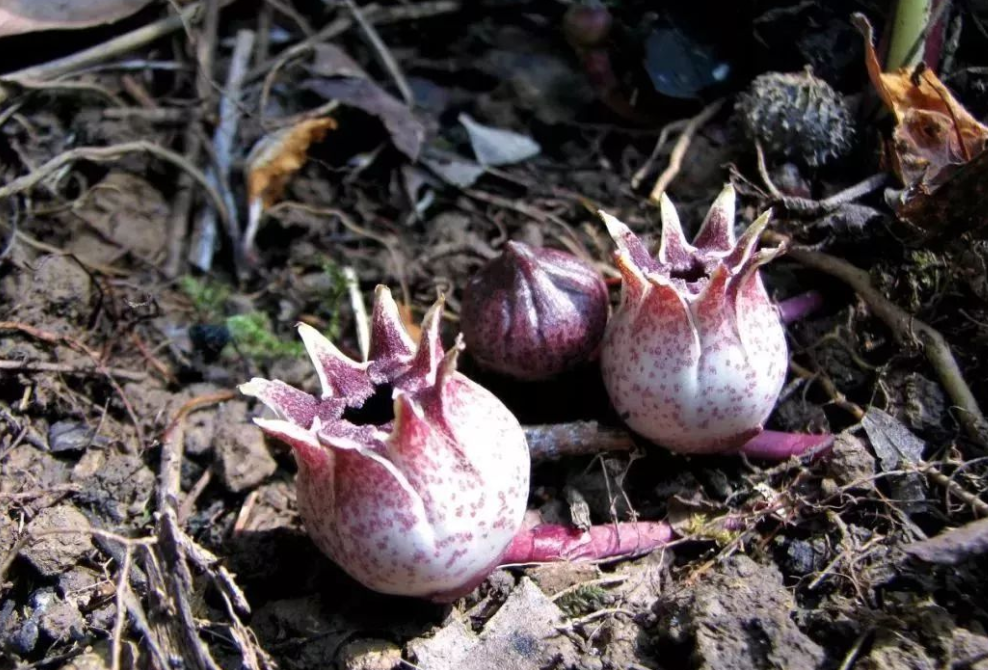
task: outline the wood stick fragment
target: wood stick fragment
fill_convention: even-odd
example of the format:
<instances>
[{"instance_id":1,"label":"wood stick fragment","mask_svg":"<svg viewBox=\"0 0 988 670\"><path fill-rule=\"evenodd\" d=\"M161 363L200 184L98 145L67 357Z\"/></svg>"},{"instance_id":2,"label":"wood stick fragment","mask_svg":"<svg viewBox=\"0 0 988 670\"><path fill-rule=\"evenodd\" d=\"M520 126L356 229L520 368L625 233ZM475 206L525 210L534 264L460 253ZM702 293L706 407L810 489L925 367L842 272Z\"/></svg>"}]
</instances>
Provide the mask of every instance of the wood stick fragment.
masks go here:
<instances>
[{"instance_id":1,"label":"wood stick fragment","mask_svg":"<svg viewBox=\"0 0 988 670\"><path fill-rule=\"evenodd\" d=\"M620 451L631 451L635 446L634 440L628 431L623 429L602 427L595 421L577 421L572 423L524 426L532 461L552 460L568 456L593 455L603 452Z\"/></svg>"},{"instance_id":2,"label":"wood stick fragment","mask_svg":"<svg viewBox=\"0 0 988 670\"><path fill-rule=\"evenodd\" d=\"M220 103L219 114L220 119L213 136L213 153L215 166L207 171L206 177L223 198L228 215L225 219L227 235L234 253L235 264L240 275L246 269L242 259L236 201L229 186L230 174L233 157L233 149L241 116L240 96L254 45L254 32L249 30L241 30L237 34L227 78ZM198 268L208 272L211 268L217 240L217 211L207 207L201 216L196 234L196 242L190 252L190 262Z\"/></svg>"}]
</instances>

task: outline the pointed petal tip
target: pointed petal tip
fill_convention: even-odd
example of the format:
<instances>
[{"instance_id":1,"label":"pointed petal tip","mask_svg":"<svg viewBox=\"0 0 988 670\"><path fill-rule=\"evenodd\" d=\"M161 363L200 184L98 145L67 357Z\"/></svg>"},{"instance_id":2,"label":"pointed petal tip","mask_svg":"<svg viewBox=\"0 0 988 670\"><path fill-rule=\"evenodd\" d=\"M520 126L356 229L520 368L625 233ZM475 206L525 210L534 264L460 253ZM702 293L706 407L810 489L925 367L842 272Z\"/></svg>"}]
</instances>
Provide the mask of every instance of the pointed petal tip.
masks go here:
<instances>
[{"instance_id":1,"label":"pointed petal tip","mask_svg":"<svg viewBox=\"0 0 988 670\"><path fill-rule=\"evenodd\" d=\"M390 300L393 302L392 294L390 289L387 285L383 284L377 284L374 289L375 301L384 300Z\"/></svg>"},{"instance_id":2,"label":"pointed petal tip","mask_svg":"<svg viewBox=\"0 0 988 670\"><path fill-rule=\"evenodd\" d=\"M462 333L458 334L452 347L444 353L442 364L442 370L445 375L451 374L456 371L459 357L462 352L465 351L466 347Z\"/></svg>"},{"instance_id":3,"label":"pointed petal tip","mask_svg":"<svg viewBox=\"0 0 988 670\"><path fill-rule=\"evenodd\" d=\"M392 359L398 359L412 355L416 344L409 335L401 316L401 312L397 303L394 299L390 288L380 283L374 290L375 296L371 320L371 336L369 356L369 360Z\"/></svg>"},{"instance_id":4,"label":"pointed petal tip","mask_svg":"<svg viewBox=\"0 0 988 670\"><path fill-rule=\"evenodd\" d=\"M344 354L329 340L315 328L305 323L298 323L297 329L307 353L315 369L320 382L323 398L333 397L341 393L357 395L364 393L368 395L373 392L370 380L366 378L366 363L358 363Z\"/></svg>"},{"instance_id":5,"label":"pointed petal tip","mask_svg":"<svg viewBox=\"0 0 988 670\"><path fill-rule=\"evenodd\" d=\"M602 210L598 210L597 213L605 225L608 232L613 239L620 244L620 238L629 235L633 234L628 226L612 215Z\"/></svg>"},{"instance_id":6,"label":"pointed petal tip","mask_svg":"<svg viewBox=\"0 0 988 670\"><path fill-rule=\"evenodd\" d=\"M270 381L259 377L255 377L250 380L237 386L238 391L245 396L257 398L263 394L263 386Z\"/></svg>"},{"instance_id":7,"label":"pointed petal tip","mask_svg":"<svg viewBox=\"0 0 988 670\"><path fill-rule=\"evenodd\" d=\"M725 260L737 270L754 258L756 265L763 265L786 251L784 245L762 249L756 253L756 249L761 236L771 221L771 210L766 210L753 222L749 225L736 245L731 255Z\"/></svg>"},{"instance_id":8,"label":"pointed petal tip","mask_svg":"<svg viewBox=\"0 0 988 670\"><path fill-rule=\"evenodd\" d=\"M734 224L736 209L736 193L732 184L728 183L719 194L709 209L695 237L694 244L700 251L729 252L736 246L736 238L734 230Z\"/></svg>"}]
</instances>

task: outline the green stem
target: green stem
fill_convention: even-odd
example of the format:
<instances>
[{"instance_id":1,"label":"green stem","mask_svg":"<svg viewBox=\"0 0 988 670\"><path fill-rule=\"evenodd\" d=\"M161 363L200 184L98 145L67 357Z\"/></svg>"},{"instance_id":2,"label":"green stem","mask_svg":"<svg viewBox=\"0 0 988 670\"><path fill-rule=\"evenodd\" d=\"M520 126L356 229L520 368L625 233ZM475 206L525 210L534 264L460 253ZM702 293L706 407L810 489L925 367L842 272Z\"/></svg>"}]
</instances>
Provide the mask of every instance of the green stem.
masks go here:
<instances>
[{"instance_id":1,"label":"green stem","mask_svg":"<svg viewBox=\"0 0 988 670\"><path fill-rule=\"evenodd\" d=\"M923 59L924 51L922 43L925 31L931 16L933 0L898 0L896 8L885 71L891 72L904 67L912 69Z\"/></svg>"}]
</instances>

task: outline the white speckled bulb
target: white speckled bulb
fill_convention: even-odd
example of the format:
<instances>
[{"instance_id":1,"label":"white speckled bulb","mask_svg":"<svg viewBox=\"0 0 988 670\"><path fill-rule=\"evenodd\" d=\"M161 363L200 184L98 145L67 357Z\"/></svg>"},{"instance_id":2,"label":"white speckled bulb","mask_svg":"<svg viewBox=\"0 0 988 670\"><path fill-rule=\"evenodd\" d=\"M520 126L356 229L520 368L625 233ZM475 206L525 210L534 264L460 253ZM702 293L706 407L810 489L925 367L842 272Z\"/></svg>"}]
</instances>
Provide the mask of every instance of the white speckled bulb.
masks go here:
<instances>
[{"instance_id":1,"label":"white speckled bulb","mask_svg":"<svg viewBox=\"0 0 988 670\"><path fill-rule=\"evenodd\" d=\"M776 309L767 294L757 269L780 253L780 248L756 252L758 237L769 221L767 213L753 223L739 241L733 233L735 191L728 185L715 201L692 245L686 242L674 205L664 196L661 203L662 237L658 257L653 259L644 244L619 220L600 212L618 248L615 260L624 280L620 305L609 321L601 352L602 375L614 407L632 429L660 445L681 453L720 453L732 451L762 431L763 423L772 411L785 378L788 360L784 330Z\"/></svg>"},{"instance_id":2,"label":"white speckled bulb","mask_svg":"<svg viewBox=\"0 0 988 670\"><path fill-rule=\"evenodd\" d=\"M495 396L456 371L456 359L461 343L444 355L439 336L440 302L426 314L417 350L406 333L388 289L378 287L373 318L370 360L361 364L349 359L315 330L303 324L298 328L322 384L322 396L314 396L275 380L255 379L241 386L241 392L258 398L278 415L278 420L255 419L264 432L292 446L299 468L297 484L299 510L309 535L320 549L363 585L385 593L449 600L470 591L495 568L521 524L528 498L530 459L524 433L516 418Z\"/></svg>"}]
</instances>

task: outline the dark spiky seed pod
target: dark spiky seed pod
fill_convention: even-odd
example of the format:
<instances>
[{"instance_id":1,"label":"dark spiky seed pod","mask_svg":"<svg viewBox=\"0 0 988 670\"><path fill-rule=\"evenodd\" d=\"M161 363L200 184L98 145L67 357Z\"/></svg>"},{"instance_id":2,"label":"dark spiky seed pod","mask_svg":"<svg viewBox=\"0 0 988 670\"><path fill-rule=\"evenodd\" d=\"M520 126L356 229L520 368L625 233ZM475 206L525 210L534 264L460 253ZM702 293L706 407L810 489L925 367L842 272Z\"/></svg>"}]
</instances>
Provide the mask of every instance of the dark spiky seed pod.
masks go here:
<instances>
[{"instance_id":1,"label":"dark spiky seed pod","mask_svg":"<svg viewBox=\"0 0 988 670\"><path fill-rule=\"evenodd\" d=\"M798 73L767 73L755 78L748 90L739 96L735 111L749 139L760 141L764 150L770 155L797 160L811 167L820 166L844 154L849 149L854 133L853 123L848 109L842 97L825 82L808 71Z\"/></svg>"},{"instance_id":2,"label":"dark spiky seed pod","mask_svg":"<svg viewBox=\"0 0 988 670\"><path fill-rule=\"evenodd\" d=\"M508 242L503 253L483 267L469 282L464 293L461 312L461 327L468 352L486 368L523 380L540 380L554 376L588 359L596 350L604 332L609 305L607 288L595 267L572 255L558 250L534 248L519 242Z\"/></svg>"}]
</instances>

